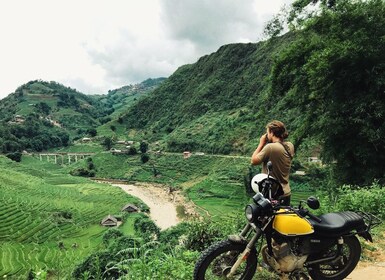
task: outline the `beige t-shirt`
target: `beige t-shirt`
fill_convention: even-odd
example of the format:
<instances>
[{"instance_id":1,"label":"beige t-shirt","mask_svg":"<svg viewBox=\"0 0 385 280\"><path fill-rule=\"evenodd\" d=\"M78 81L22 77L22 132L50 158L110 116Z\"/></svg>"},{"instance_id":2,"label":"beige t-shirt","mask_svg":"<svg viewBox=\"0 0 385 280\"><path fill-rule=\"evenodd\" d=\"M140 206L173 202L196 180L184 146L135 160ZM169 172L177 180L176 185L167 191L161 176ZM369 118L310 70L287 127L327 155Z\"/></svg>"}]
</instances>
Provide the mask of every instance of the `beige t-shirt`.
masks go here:
<instances>
[{"instance_id":1,"label":"beige t-shirt","mask_svg":"<svg viewBox=\"0 0 385 280\"><path fill-rule=\"evenodd\" d=\"M284 194L290 194L289 176L291 164L292 160L285 149L281 143L277 142L271 143L266 144L263 148L256 156L263 162L262 172L267 174L267 162L270 161L272 162L273 166L271 175L279 181L283 185ZM290 142L284 142L283 144L287 146L290 153L293 158L294 154L294 145Z\"/></svg>"}]
</instances>

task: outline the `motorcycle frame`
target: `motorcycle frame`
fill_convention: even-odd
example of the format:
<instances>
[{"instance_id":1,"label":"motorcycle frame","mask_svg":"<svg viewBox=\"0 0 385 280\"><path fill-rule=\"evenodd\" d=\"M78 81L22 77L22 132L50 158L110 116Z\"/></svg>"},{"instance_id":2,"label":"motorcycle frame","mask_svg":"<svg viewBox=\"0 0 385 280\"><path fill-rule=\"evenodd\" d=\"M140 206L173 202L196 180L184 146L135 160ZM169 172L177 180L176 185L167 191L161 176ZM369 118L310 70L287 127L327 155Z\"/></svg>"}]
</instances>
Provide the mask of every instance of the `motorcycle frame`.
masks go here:
<instances>
[{"instance_id":1,"label":"motorcycle frame","mask_svg":"<svg viewBox=\"0 0 385 280\"><path fill-rule=\"evenodd\" d=\"M275 218L275 214L267 219L266 223L260 223L264 226L258 226L253 222L248 222L239 234L240 240L244 243L248 242L244 251L240 255L237 260L231 268L229 273L227 277L233 276L236 271L243 261L245 261L249 255L253 247L256 247L256 243L257 243L261 236L265 235L269 255L273 255L272 248L272 222ZM342 250L344 242L343 239L344 236L358 235L363 236L363 232L354 232L348 234L337 237L335 237L337 241L337 250L336 254L330 257L315 260L311 261L306 261L305 266L309 266L337 260L343 256ZM255 233L253 237L247 242L247 236L248 236L252 229ZM371 237L368 229L370 229L370 222L368 227L364 232ZM256 258L258 257L260 251L257 251ZM372 238L364 238L369 240Z\"/></svg>"}]
</instances>

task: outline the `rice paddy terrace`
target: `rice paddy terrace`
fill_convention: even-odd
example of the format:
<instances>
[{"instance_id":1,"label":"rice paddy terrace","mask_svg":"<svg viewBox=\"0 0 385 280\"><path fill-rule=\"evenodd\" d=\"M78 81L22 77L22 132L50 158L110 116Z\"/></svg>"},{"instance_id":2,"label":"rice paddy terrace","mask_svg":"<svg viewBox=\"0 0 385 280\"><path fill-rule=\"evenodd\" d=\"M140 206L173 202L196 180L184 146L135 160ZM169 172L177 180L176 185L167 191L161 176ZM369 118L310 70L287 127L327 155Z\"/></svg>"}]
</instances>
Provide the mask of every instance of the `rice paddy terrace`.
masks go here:
<instances>
[{"instance_id":1,"label":"rice paddy terrace","mask_svg":"<svg viewBox=\"0 0 385 280\"><path fill-rule=\"evenodd\" d=\"M17 279L21 275L25 276L30 269L48 271L55 277L66 279L71 273L75 265L101 246L102 235L107 230L99 225L101 220L109 214L120 214L121 208L128 203L143 203L130 196L117 187L92 182L87 179L67 175L70 169L82 166L82 162L74 163L70 168L31 157L23 157L22 163L16 163L0 156L0 237L0 277L7 275L7 279ZM243 158L210 156L193 156L186 160L182 155L173 154L158 156L152 155L151 164L142 165L138 156L131 157L106 153L97 153L93 158L93 162L97 169L97 176L109 178L122 178L135 181L160 183L180 188L196 205L200 209L214 217L229 213L241 213L245 204L249 199L246 195L242 179L249 162ZM128 234L133 234L132 217L121 226L121 230ZM309 194L296 192L295 201ZM155 171L160 176L154 176Z\"/></svg>"},{"instance_id":2,"label":"rice paddy terrace","mask_svg":"<svg viewBox=\"0 0 385 280\"><path fill-rule=\"evenodd\" d=\"M119 214L121 207L127 203L139 203L136 199L123 192L118 188L90 182L81 178L74 178L56 171L49 172L36 168L29 168L0 157L0 211L0 277L7 275L7 279L18 279L22 275L26 275L30 269L37 270L42 269L51 271L56 275L69 275L74 265L100 245L101 237L106 229L100 226L101 219L108 214Z\"/></svg>"}]
</instances>

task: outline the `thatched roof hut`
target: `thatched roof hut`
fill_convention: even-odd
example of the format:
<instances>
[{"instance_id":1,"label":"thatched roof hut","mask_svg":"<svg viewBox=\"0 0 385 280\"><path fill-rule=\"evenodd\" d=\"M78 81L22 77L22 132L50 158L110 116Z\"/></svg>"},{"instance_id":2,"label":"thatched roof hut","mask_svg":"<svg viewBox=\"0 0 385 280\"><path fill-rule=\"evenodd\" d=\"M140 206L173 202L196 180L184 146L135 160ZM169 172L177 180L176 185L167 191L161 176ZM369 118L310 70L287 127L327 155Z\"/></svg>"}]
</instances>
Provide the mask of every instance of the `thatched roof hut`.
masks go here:
<instances>
[{"instance_id":1,"label":"thatched roof hut","mask_svg":"<svg viewBox=\"0 0 385 280\"><path fill-rule=\"evenodd\" d=\"M131 212L138 212L139 210L139 209L136 205L132 204L126 204L122 209L122 211Z\"/></svg>"},{"instance_id":2,"label":"thatched roof hut","mask_svg":"<svg viewBox=\"0 0 385 280\"><path fill-rule=\"evenodd\" d=\"M117 226L118 220L117 222L117 218L116 218L112 215L108 215L108 216L103 219L102 218L101 225L106 226L112 227L113 226Z\"/></svg>"}]
</instances>

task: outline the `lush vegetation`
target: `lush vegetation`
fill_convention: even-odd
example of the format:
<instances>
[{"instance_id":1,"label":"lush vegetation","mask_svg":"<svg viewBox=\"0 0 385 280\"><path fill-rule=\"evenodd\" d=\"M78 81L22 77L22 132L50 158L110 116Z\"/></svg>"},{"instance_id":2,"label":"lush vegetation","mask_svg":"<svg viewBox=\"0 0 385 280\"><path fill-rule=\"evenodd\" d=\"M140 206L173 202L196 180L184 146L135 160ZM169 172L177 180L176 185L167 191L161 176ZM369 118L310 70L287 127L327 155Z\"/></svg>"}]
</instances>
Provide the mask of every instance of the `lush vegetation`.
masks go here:
<instances>
[{"instance_id":1,"label":"lush vegetation","mask_svg":"<svg viewBox=\"0 0 385 280\"><path fill-rule=\"evenodd\" d=\"M384 0L360 1L323 1L315 13L305 14L305 7L319 1L301 1L294 2L293 8L286 18L291 31L280 37L275 36L266 41L255 44L234 44L223 46L215 53L202 57L194 64L182 66L157 89L130 108L122 120L128 134L153 141L160 140L162 148L172 151L188 150L227 154L232 153L249 154L255 148L258 137L268 120L279 119L287 124L297 150L303 150L304 146L309 147L309 154L320 154L325 162L337 162L332 170L334 179L339 183L368 184L375 178L382 180L384 176L382 165L385 145L384 140L384 82L383 75L385 62L384 39ZM280 33L270 31L273 36ZM277 24L278 30L284 30Z\"/></svg>"},{"instance_id":2,"label":"lush vegetation","mask_svg":"<svg viewBox=\"0 0 385 280\"><path fill-rule=\"evenodd\" d=\"M39 80L29 82L21 86L12 94L0 101L0 144L1 152L13 159L21 159L14 153L19 153L25 150L32 152L46 150L52 148L64 147L74 141L87 137L94 137L99 134L116 136L119 132L119 115L122 110L158 86L164 79L160 78L147 80L142 83L110 91L107 96L89 96L55 82L47 82Z\"/></svg>"},{"instance_id":3,"label":"lush vegetation","mask_svg":"<svg viewBox=\"0 0 385 280\"><path fill-rule=\"evenodd\" d=\"M0 156L0 192L2 201L0 208L1 275L37 277L36 271L48 273L49 277L85 279L121 278L126 279L185 279L191 276L193 265L200 251L214 241L237 231L243 222L242 210L249 197L248 183L258 169L249 166L249 155L255 147L267 121L278 118L287 124L297 151L291 174L294 204L312 194L321 197L321 211L360 210L385 218L383 161L385 156L384 104L385 82L383 75L385 62L385 2L381 0L353 1L321 1L297 0L283 21L278 17L271 22L266 30L272 37L256 44L234 44L223 46L215 53L202 57L194 64L182 66L168 79L147 80L140 86L129 86L110 91L107 96L87 96L54 82L31 81L0 102L0 146L3 153L20 164ZM160 184L182 191L206 220L186 222L161 232L152 221L141 215L130 216L121 228L108 231L98 225L102 217L111 213L118 214L123 204L135 200L118 189L94 183L85 178L69 176L101 177ZM59 166L21 155L21 150L41 151L49 148L63 152L96 152L92 157L67 166ZM325 164L315 165L307 162L307 156L321 156ZM116 140L135 140L135 145L118 146ZM306 6L321 3L314 13L306 14ZM108 152L112 148L125 149L128 153L114 154ZM190 158L184 159L182 153L185 149L194 152ZM288 24L290 32L280 36L284 23ZM92 137L92 142L75 141L85 136ZM305 177L294 173L298 170L305 171Z\"/></svg>"},{"instance_id":4,"label":"lush vegetation","mask_svg":"<svg viewBox=\"0 0 385 280\"><path fill-rule=\"evenodd\" d=\"M383 165L385 158L385 129L383 124L385 119L385 82L384 78L385 64L385 3L381 0L372 0L368 1L323 1L319 14L298 21L303 7L313 1L297 1L295 12L289 20L297 22L294 40L281 52L274 62L271 80L273 101L278 103L281 110L287 109L288 115L294 116L294 112L302 112L294 117L301 120L300 129L296 129L295 142L299 142L310 135L319 139L323 146L322 157L327 162L338 161L333 167L337 181L341 183L360 184L371 183L374 178L383 180L385 176Z\"/></svg>"}]
</instances>

